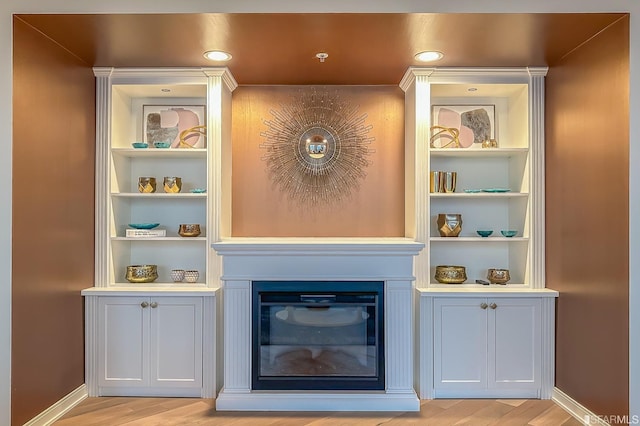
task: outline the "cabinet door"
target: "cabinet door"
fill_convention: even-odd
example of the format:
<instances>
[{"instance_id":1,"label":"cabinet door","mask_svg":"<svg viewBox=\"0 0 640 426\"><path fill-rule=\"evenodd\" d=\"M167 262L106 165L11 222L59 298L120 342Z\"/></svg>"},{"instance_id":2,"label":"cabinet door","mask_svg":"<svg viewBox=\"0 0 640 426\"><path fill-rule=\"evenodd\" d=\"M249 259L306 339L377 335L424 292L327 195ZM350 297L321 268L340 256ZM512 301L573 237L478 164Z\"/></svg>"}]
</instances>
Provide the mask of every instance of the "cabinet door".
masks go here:
<instances>
[{"instance_id":1,"label":"cabinet door","mask_svg":"<svg viewBox=\"0 0 640 426\"><path fill-rule=\"evenodd\" d=\"M487 312L485 299L471 298L444 298L434 300L434 389L439 390L467 390L484 389L487 385Z\"/></svg>"},{"instance_id":2,"label":"cabinet door","mask_svg":"<svg viewBox=\"0 0 640 426\"><path fill-rule=\"evenodd\" d=\"M495 309L490 308L489 323L489 364L488 373L489 387L500 389L539 389L541 370L541 300L531 298L522 299L512 298L490 299L490 306L495 303Z\"/></svg>"},{"instance_id":3,"label":"cabinet door","mask_svg":"<svg viewBox=\"0 0 640 426\"><path fill-rule=\"evenodd\" d=\"M202 329L203 323L202 298L194 297L156 297L151 299L150 350L150 364L151 372L150 379L152 387L202 387Z\"/></svg>"},{"instance_id":4,"label":"cabinet door","mask_svg":"<svg viewBox=\"0 0 640 426\"><path fill-rule=\"evenodd\" d=\"M147 298L133 297L100 297L98 302L99 310L99 349L100 353L98 357L99 371L99 386L146 386L148 382L147 373L148 345L146 344L149 316Z\"/></svg>"}]
</instances>

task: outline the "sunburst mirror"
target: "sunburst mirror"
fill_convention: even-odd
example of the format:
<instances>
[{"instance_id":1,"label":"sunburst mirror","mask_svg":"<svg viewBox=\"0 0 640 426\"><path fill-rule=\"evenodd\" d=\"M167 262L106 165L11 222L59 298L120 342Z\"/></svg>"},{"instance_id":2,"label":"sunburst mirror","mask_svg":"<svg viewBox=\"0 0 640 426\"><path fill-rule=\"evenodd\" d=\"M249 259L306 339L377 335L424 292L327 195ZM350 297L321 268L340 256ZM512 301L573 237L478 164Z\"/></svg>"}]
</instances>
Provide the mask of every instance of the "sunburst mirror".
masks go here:
<instances>
[{"instance_id":1,"label":"sunburst mirror","mask_svg":"<svg viewBox=\"0 0 640 426\"><path fill-rule=\"evenodd\" d=\"M268 129L260 134L264 139L259 147L267 152L263 157L273 184L286 194L291 200L304 204L314 205L337 203L346 198L359 189L360 184L366 175L366 169L370 163L369 156L375 151L369 148L375 138L368 135L373 126L365 124L367 115L358 113L358 107L340 98L338 92L325 89L308 88L303 90L286 105L281 105L280 110L271 110L272 120L263 120Z\"/></svg>"}]
</instances>

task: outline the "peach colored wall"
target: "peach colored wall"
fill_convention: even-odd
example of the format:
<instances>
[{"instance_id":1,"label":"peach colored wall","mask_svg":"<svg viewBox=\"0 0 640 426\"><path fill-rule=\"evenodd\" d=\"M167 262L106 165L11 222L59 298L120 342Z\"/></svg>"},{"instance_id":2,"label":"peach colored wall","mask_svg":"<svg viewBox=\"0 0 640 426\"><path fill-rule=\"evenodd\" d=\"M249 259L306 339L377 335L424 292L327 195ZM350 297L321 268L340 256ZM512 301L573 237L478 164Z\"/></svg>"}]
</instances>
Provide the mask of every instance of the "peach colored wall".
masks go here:
<instances>
[{"instance_id":1,"label":"peach colored wall","mask_svg":"<svg viewBox=\"0 0 640 426\"><path fill-rule=\"evenodd\" d=\"M93 285L94 263L94 224L95 84L91 68L19 20L14 18L13 146L12 339L12 424L20 426L84 383L83 301L79 290Z\"/></svg>"},{"instance_id":2,"label":"peach colored wall","mask_svg":"<svg viewBox=\"0 0 640 426\"><path fill-rule=\"evenodd\" d=\"M556 386L593 412L602 415L628 415L629 355L629 308L629 249L628 181L629 153L629 23L628 16L580 47L550 69L547 79L546 138L546 206L547 286L560 291L557 312Z\"/></svg>"},{"instance_id":3,"label":"peach colored wall","mask_svg":"<svg viewBox=\"0 0 640 426\"><path fill-rule=\"evenodd\" d=\"M352 183L361 185L359 190L343 202L313 209L306 205L290 201L285 193L273 186L263 160L265 150L258 147L265 139L259 135L268 129L262 120L272 120L271 110L278 111L300 93L301 86L241 86L233 92L232 137L233 145L232 210L232 236L263 237L391 237L404 236L404 94L398 87L386 86L330 86L331 91L337 90L341 99L359 106L358 112L368 114L366 123L374 126L368 135L376 138L370 147L376 151L368 157L372 163L367 169L365 179Z\"/></svg>"}]
</instances>

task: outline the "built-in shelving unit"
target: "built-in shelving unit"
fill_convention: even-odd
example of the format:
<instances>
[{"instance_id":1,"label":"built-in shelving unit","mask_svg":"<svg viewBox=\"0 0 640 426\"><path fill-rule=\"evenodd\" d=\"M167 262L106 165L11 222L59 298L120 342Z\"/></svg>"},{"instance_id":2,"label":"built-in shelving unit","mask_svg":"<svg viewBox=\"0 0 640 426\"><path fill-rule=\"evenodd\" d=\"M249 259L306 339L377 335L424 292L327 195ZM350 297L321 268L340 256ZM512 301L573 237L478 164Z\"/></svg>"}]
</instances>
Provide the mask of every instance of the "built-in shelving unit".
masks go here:
<instances>
[{"instance_id":1,"label":"built-in shelving unit","mask_svg":"<svg viewBox=\"0 0 640 426\"><path fill-rule=\"evenodd\" d=\"M544 288L544 102L544 68L411 68L400 83L405 93L406 150L411 160L406 170L410 190L407 205L407 234L426 244L425 250L416 258L415 269L417 294L416 341L417 390L420 398L459 397L550 398L554 374L554 309L557 292ZM434 105L476 108L486 106L494 107L493 129L497 147L483 148L480 142L466 148L431 144ZM441 284L434 279L437 265L458 265L466 267L467 281L462 284ZM430 192L430 172L457 172L456 191L447 193ZM440 236L436 221L439 214L462 214L462 230L457 237ZM509 269L511 279L505 284L479 284L475 280L486 280L489 267ZM502 237L500 230L517 230L515 237ZM477 230L493 230L489 237L479 237Z\"/></svg>"},{"instance_id":2,"label":"built-in shelving unit","mask_svg":"<svg viewBox=\"0 0 640 426\"><path fill-rule=\"evenodd\" d=\"M416 239L426 243L427 247L416 261L417 288L448 288L452 284L440 284L434 278L436 265L465 265L468 278L462 286L481 289L486 287L475 283L477 279L486 280L488 268L510 269L511 280L504 287L544 288L542 271L544 259L538 248L545 220L537 204L543 201L543 178L542 99L543 92L538 91L546 71L542 69L487 69L415 68L408 71L401 85L407 94L407 122L414 130L407 138L407 143L415 153L414 168L406 171L414 176L415 188L413 206ZM493 136L498 147L484 148L479 142L467 147L438 147L437 141L431 145L432 126L437 123L433 114L435 106L491 106L495 112L492 118ZM457 172L455 193L429 192L430 172ZM438 214L462 214L462 230L458 237L441 237L436 222ZM516 237L507 238L502 236L500 230L516 230ZM476 230L492 230L492 235L485 238L477 236ZM497 188L506 192L489 192Z\"/></svg>"},{"instance_id":3,"label":"built-in shelving unit","mask_svg":"<svg viewBox=\"0 0 640 426\"><path fill-rule=\"evenodd\" d=\"M186 396L215 397L217 389L216 370L216 310L220 273L220 262L209 247L219 239L226 222L223 217L223 188L229 185L229 173L223 174L224 155L229 156L231 95L237 85L226 68L150 69L96 68L96 254L94 287L82 290L85 297L86 381L89 395ZM145 141L144 106L153 106L162 111L180 106L202 108L204 113L200 124L206 126L206 141L193 147L156 148L151 144L145 148L134 148L131 143ZM157 264L158 278L150 283L130 283L126 278L127 265ZM127 237L127 229L133 224L160 224L156 229L166 229L166 235L155 237ZM200 274L195 282L174 282L171 278L171 269L197 270ZM194 237L181 236L178 232L180 224L200 224L201 234ZM139 192L138 185L140 176L156 178L156 192ZM164 177L181 177L181 192L164 192Z\"/></svg>"}]
</instances>

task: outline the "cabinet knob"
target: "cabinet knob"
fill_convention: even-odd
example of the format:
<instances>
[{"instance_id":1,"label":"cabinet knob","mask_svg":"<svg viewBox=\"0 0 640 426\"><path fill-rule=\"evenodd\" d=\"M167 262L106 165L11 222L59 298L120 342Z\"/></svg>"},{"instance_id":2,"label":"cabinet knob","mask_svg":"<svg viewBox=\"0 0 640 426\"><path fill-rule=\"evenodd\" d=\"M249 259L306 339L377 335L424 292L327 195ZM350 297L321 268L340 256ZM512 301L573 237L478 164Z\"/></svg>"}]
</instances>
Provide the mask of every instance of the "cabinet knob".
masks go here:
<instances>
[{"instance_id":1,"label":"cabinet knob","mask_svg":"<svg viewBox=\"0 0 640 426\"><path fill-rule=\"evenodd\" d=\"M144 301L139 305L143 308L145 308L149 306L148 302Z\"/></svg>"},{"instance_id":2,"label":"cabinet knob","mask_svg":"<svg viewBox=\"0 0 640 426\"><path fill-rule=\"evenodd\" d=\"M487 309L488 306L486 302L485 304L484 302L480 304L481 309Z\"/></svg>"},{"instance_id":3,"label":"cabinet knob","mask_svg":"<svg viewBox=\"0 0 640 426\"><path fill-rule=\"evenodd\" d=\"M492 309L496 309L497 308L497 304L496 303L492 303L488 306Z\"/></svg>"},{"instance_id":4,"label":"cabinet knob","mask_svg":"<svg viewBox=\"0 0 640 426\"><path fill-rule=\"evenodd\" d=\"M157 302L151 302L150 306L152 307L150 308L157 308L158 304Z\"/></svg>"}]
</instances>

